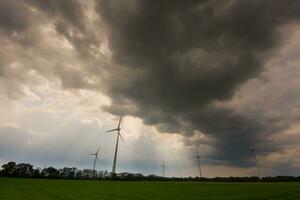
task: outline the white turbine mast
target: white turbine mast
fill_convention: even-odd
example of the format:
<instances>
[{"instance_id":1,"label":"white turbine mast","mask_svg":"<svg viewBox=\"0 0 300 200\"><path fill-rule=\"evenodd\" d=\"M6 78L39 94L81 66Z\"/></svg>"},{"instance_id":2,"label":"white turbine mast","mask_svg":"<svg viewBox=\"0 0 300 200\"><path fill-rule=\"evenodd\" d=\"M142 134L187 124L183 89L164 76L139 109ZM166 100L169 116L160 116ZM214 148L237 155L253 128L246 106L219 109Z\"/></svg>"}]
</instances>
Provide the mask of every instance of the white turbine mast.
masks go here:
<instances>
[{"instance_id":1,"label":"white turbine mast","mask_svg":"<svg viewBox=\"0 0 300 200\"><path fill-rule=\"evenodd\" d=\"M98 161L98 155L100 148L100 146L95 153L88 154L88 155L92 155L95 156L93 164L93 173L95 173L96 162Z\"/></svg>"},{"instance_id":2,"label":"white turbine mast","mask_svg":"<svg viewBox=\"0 0 300 200\"><path fill-rule=\"evenodd\" d=\"M202 174L201 165L201 158L197 151L196 152L196 157L198 161L199 175L200 178L202 178Z\"/></svg>"},{"instance_id":3,"label":"white turbine mast","mask_svg":"<svg viewBox=\"0 0 300 200\"><path fill-rule=\"evenodd\" d=\"M165 177L165 165L164 160L161 166L162 166L163 177Z\"/></svg>"},{"instance_id":4,"label":"white turbine mast","mask_svg":"<svg viewBox=\"0 0 300 200\"><path fill-rule=\"evenodd\" d=\"M114 173L115 175L116 171L116 167L117 157L118 149L119 141L119 137L121 138L122 142L124 142L123 138L120 132L121 131L121 127L120 127L122 119L122 115L121 114L117 128L107 131L106 132L106 133L111 132L117 131L117 137L115 151L113 163L112 169L112 173Z\"/></svg>"},{"instance_id":5,"label":"white turbine mast","mask_svg":"<svg viewBox=\"0 0 300 200\"><path fill-rule=\"evenodd\" d=\"M252 152L255 163L257 170L258 175L260 179L262 178L261 175L260 168L257 158L256 153L254 148L251 148L251 152Z\"/></svg>"}]
</instances>

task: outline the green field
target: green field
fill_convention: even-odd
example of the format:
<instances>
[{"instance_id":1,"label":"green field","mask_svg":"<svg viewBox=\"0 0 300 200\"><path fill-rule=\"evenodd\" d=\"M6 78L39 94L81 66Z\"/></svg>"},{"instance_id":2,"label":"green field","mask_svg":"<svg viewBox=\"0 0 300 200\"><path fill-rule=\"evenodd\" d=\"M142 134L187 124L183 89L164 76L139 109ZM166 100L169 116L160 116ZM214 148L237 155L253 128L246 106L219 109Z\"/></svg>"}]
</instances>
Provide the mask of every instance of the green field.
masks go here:
<instances>
[{"instance_id":1,"label":"green field","mask_svg":"<svg viewBox=\"0 0 300 200\"><path fill-rule=\"evenodd\" d=\"M293 200L300 200L300 183L203 183L181 182L136 182L90 181L66 180L27 179L4 178L0 178L0 199L5 200L77 200L122 199L151 200L165 199L171 200L216 199L220 199L265 200L269 199L272 200L282 199Z\"/></svg>"}]
</instances>

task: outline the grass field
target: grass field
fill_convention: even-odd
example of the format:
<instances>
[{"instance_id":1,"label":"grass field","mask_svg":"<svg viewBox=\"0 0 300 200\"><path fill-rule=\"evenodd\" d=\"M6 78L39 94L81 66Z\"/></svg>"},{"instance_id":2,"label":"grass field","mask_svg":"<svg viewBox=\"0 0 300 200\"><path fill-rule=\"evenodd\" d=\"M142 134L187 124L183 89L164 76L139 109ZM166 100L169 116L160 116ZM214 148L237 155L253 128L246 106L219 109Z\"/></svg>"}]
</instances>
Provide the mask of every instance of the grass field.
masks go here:
<instances>
[{"instance_id":1,"label":"grass field","mask_svg":"<svg viewBox=\"0 0 300 200\"><path fill-rule=\"evenodd\" d=\"M300 200L300 183L202 183L180 182L120 182L98 181L57 180L35 179L0 178L0 200L78 200L96 200L117 199L156 200L160 199L167 200L182 200L205 199L211 200L218 199L218 200L225 199L232 200L237 199L246 200L268 200L266 199L275 200L283 199L292 200Z\"/></svg>"}]
</instances>

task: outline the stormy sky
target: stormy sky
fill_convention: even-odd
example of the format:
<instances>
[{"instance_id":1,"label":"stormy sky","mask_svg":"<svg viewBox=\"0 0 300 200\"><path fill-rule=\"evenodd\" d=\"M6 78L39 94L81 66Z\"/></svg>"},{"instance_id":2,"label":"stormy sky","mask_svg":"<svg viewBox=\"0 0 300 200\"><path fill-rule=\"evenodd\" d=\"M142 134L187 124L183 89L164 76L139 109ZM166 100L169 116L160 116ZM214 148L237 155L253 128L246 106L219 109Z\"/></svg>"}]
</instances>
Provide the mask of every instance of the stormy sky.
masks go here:
<instances>
[{"instance_id":1,"label":"stormy sky","mask_svg":"<svg viewBox=\"0 0 300 200\"><path fill-rule=\"evenodd\" d=\"M300 92L300 59L300 2L296 0L222 0L164 0L155 2L148 0L23 0L0 0L0 164L13 160L19 162L30 162L37 166L74 166L80 168L90 168L93 159L87 156L100 146L101 159L98 168L110 170L116 135L103 133L116 125L119 114L126 115L123 125L125 142L120 144L120 154L117 171L124 171L161 174L160 164L164 161L167 167L167 176L197 176L196 149L201 155L205 176L256 175L255 164L250 148L255 148L263 175L299 175L300 161Z\"/></svg>"}]
</instances>

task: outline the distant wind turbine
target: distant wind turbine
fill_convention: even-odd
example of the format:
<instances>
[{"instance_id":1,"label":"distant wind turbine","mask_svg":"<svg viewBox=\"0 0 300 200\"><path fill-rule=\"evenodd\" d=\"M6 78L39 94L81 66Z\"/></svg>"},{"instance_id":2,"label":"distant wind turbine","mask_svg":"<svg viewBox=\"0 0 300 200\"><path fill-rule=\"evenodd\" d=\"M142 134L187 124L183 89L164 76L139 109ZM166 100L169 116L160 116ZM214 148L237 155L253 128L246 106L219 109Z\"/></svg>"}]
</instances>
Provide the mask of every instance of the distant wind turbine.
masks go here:
<instances>
[{"instance_id":1,"label":"distant wind turbine","mask_svg":"<svg viewBox=\"0 0 300 200\"><path fill-rule=\"evenodd\" d=\"M114 157L112 169L112 173L116 174L114 173L116 173L116 169L117 155L118 151L119 137L121 138L122 142L124 141L122 136L120 132L121 131L121 127L120 127L122 119L122 115L121 114L117 128L107 131L106 132L106 133L111 132L117 131L117 139L116 144Z\"/></svg>"},{"instance_id":2,"label":"distant wind turbine","mask_svg":"<svg viewBox=\"0 0 300 200\"><path fill-rule=\"evenodd\" d=\"M93 165L93 173L95 173L96 162L98 161L98 155L100 148L101 147L99 147L96 152L97 153L87 154L90 155L94 155L95 157Z\"/></svg>"},{"instance_id":3,"label":"distant wind turbine","mask_svg":"<svg viewBox=\"0 0 300 200\"><path fill-rule=\"evenodd\" d=\"M261 174L259 164L257 158L256 153L254 148L251 148L251 151L253 155L257 170L258 175L261 180Z\"/></svg>"},{"instance_id":4,"label":"distant wind turbine","mask_svg":"<svg viewBox=\"0 0 300 200\"><path fill-rule=\"evenodd\" d=\"M163 177L165 177L165 165L163 160L162 167L163 173Z\"/></svg>"},{"instance_id":5,"label":"distant wind turbine","mask_svg":"<svg viewBox=\"0 0 300 200\"><path fill-rule=\"evenodd\" d=\"M201 164L200 156L199 155L197 151L196 152L196 157L198 161L199 173L199 177L202 178Z\"/></svg>"}]
</instances>

